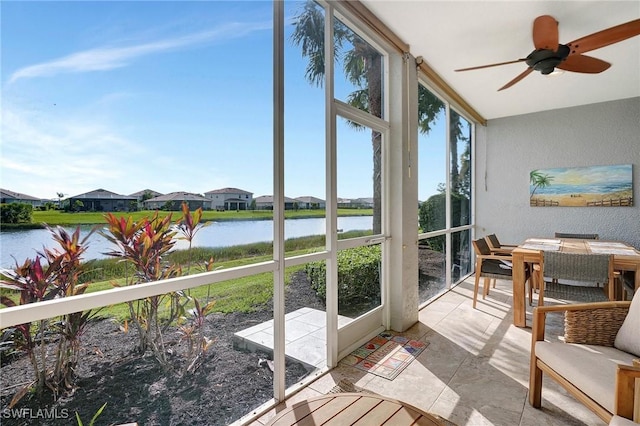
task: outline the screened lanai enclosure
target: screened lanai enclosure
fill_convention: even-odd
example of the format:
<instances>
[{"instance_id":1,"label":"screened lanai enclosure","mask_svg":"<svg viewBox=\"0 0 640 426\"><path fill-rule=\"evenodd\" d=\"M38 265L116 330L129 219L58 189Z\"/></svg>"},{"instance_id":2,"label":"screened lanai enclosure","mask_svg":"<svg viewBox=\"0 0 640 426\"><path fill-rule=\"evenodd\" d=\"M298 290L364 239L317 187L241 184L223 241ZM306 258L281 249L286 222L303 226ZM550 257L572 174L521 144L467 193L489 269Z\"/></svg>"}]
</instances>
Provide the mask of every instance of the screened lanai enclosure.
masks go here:
<instances>
[{"instance_id":1,"label":"screened lanai enclosure","mask_svg":"<svg viewBox=\"0 0 640 426\"><path fill-rule=\"evenodd\" d=\"M130 333L145 331L145 323L132 319L147 301L165 297L166 306L205 306L212 301L209 320L214 330L216 318L237 315L237 332L216 338L216 343L268 358L272 371L269 393L257 389L259 380L244 380L244 393L261 395L232 420L268 409L315 377L336 366L344 356L383 330L404 331L417 321L419 308L451 289L472 272L474 121L427 76L408 50L366 24L361 9L346 2L262 1L258 2L83 2L42 4L38 14L86 16L86 20L52 20L41 29L43 38L53 31L52 25L66 27L55 53L34 50L32 62L21 62L5 49L4 66L13 83L2 93L7 106L24 123L61 146L64 141L76 147L79 165L113 164L108 173L89 179L89 184L128 194L146 187L177 191L202 192L228 187L274 196L269 255L248 255L231 261L215 258L212 266L194 262L170 273L147 270L129 274L118 283L90 284L86 293L0 310L3 329L28 323L36 328L72 313L99 309L117 316ZM313 196L326 202L326 209L315 212L324 221L320 229L309 229L309 235L320 236L316 244L302 249L287 242L289 221L285 221L285 197ZM372 199L369 225L354 232L342 232L340 199ZM38 114L29 108L35 92L54 98L76 93L56 114ZM130 19L128 33L111 27L112 41L100 35L85 38L91 29L109 26L107 19ZM291 285L307 285L319 302L312 306L300 306ZM118 239L116 222L93 236ZM86 192L77 186L80 176L70 169L64 185ZM249 320L242 315L266 308L268 316ZM2 6L7 17L20 14L16 4ZM115 248L112 256L127 262L131 256ZM204 355L198 369L217 361ZM93 62L85 68L73 61L82 57ZM288 381L287 369L296 367L296 377ZM246 372L254 367L255 358L247 357ZM68 65L55 68L51 55ZM57 156L38 160L44 168ZM5 134L21 142L16 130ZM119 406L117 410L130 413L130 407Z\"/></svg>"}]
</instances>

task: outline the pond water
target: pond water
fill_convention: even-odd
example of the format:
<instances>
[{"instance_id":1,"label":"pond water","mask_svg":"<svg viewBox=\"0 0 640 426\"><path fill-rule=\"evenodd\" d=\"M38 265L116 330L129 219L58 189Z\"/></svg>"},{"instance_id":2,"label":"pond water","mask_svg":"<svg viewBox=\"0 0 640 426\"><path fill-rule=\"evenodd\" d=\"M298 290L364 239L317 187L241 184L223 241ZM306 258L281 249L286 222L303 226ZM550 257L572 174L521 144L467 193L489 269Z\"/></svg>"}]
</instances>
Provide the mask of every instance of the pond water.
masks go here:
<instances>
[{"instance_id":1,"label":"pond water","mask_svg":"<svg viewBox=\"0 0 640 426\"><path fill-rule=\"evenodd\" d=\"M254 220L250 221L231 221L211 222L197 233L193 243L193 247L225 247L273 240L273 222L269 220ZM26 258L34 258L37 251L45 247L54 248L55 244L47 230L43 229L7 231L0 232L0 267L6 268L15 266L13 256L21 265ZM285 219L285 238L293 238L314 235L321 235L325 233L325 218L306 218L302 219ZM113 249L113 245L98 233L94 233L89 240L85 260L103 258L108 257L103 254ZM372 229L372 216L360 216L356 217L339 217L337 226L344 231ZM175 247L179 249L185 249L189 246L186 241L178 240ZM87 234L92 226L81 226L81 233ZM67 232L74 232L76 227L67 227Z\"/></svg>"}]
</instances>

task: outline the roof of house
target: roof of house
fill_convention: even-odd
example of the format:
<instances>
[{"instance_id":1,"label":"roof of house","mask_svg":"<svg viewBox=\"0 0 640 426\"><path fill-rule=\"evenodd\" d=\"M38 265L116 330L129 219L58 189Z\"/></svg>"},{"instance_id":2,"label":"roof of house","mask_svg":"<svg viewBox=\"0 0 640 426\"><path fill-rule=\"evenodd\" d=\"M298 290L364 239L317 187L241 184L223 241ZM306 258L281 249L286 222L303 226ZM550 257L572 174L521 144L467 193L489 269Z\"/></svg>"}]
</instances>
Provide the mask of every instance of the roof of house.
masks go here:
<instances>
[{"instance_id":1,"label":"roof of house","mask_svg":"<svg viewBox=\"0 0 640 426\"><path fill-rule=\"evenodd\" d=\"M68 198L73 199L101 199L130 200L134 200L137 198L130 196L118 194L104 189L96 189L96 190L81 194L70 197Z\"/></svg>"},{"instance_id":2,"label":"roof of house","mask_svg":"<svg viewBox=\"0 0 640 426\"><path fill-rule=\"evenodd\" d=\"M24 200L29 200L36 201L40 200L39 198L24 194L4 189L0 188L0 196L3 198L8 198Z\"/></svg>"},{"instance_id":3,"label":"roof of house","mask_svg":"<svg viewBox=\"0 0 640 426\"><path fill-rule=\"evenodd\" d=\"M156 197L164 194L161 193L153 190L147 189L143 189L145 190L138 191L129 195L133 197L137 197L145 195L146 193L150 193L152 196Z\"/></svg>"},{"instance_id":4,"label":"roof of house","mask_svg":"<svg viewBox=\"0 0 640 426\"><path fill-rule=\"evenodd\" d=\"M225 194L229 193L234 194L247 194L252 195L253 193L251 192L236 188L228 187L230 188L225 188L213 190L205 192L205 194Z\"/></svg>"},{"instance_id":5,"label":"roof of house","mask_svg":"<svg viewBox=\"0 0 640 426\"><path fill-rule=\"evenodd\" d=\"M257 204L264 203L272 203L274 202L273 197L273 195L263 195L265 196L261 196L254 199ZM297 201L296 200L285 196L284 199L286 203L294 203Z\"/></svg>"},{"instance_id":6,"label":"roof of house","mask_svg":"<svg viewBox=\"0 0 640 426\"><path fill-rule=\"evenodd\" d=\"M359 198L353 201L364 203L368 203L372 204L374 203L374 199L371 197L367 197L363 198Z\"/></svg>"},{"instance_id":7,"label":"roof of house","mask_svg":"<svg viewBox=\"0 0 640 426\"><path fill-rule=\"evenodd\" d=\"M156 202L179 201L204 201L208 202L212 201L208 199L199 194L197 194L181 191L173 192L163 195L146 200L146 202Z\"/></svg>"},{"instance_id":8,"label":"roof of house","mask_svg":"<svg viewBox=\"0 0 640 426\"><path fill-rule=\"evenodd\" d=\"M303 196L299 197L296 197L295 200L307 203L323 203L326 201L316 197L310 196Z\"/></svg>"}]
</instances>

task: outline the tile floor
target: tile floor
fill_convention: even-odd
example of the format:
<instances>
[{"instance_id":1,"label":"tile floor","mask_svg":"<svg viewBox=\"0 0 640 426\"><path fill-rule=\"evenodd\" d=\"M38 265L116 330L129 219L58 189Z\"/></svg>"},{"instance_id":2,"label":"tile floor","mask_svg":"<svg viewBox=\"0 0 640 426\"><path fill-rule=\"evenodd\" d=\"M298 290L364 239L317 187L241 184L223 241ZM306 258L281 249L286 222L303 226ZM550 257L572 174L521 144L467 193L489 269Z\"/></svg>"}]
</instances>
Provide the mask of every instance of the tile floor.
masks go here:
<instances>
[{"instance_id":1,"label":"tile floor","mask_svg":"<svg viewBox=\"0 0 640 426\"><path fill-rule=\"evenodd\" d=\"M512 325L511 294L511 281L500 281L485 301L479 301L477 310L472 309L473 276L420 311L418 323L404 333L408 337L430 342L429 346L397 377L391 381L354 368L340 365L320 377L276 407L255 420L238 423L254 426L266 425L276 413L301 400L326 393L344 377L356 385L393 398L403 400L424 410L438 414L460 426L471 425L537 426L542 425L606 425L598 417L570 396L550 379L545 379L542 409L533 409L528 402L528 384L531 329L531 307L528 307L527 328L518 328ZM562 321L550 321L548 332L556 333ZM545 304L555 303L545 297Z\"/></svg>"}]
</instances>

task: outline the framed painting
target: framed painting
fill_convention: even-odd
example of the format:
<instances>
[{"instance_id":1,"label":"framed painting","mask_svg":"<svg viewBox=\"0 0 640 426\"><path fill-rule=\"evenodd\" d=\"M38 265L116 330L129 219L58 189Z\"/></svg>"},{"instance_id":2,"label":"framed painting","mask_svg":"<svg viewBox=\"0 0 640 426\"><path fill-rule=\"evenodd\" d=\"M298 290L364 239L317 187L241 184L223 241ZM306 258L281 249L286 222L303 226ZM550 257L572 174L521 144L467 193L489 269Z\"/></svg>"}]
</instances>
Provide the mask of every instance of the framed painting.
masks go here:
<instances>
[{"instance_id":1,"label":"framed painting","mask_svg":"<svg viewBox=\"0 0 640 426\"><path fill-rule=\"evenodd\" d=\"M530 200L530 206L589 207L614 206L633 206L632 164L622 165L553 168L534 170L530 172L530 184L529 188Z\"/></svg>"}]
</instances>

